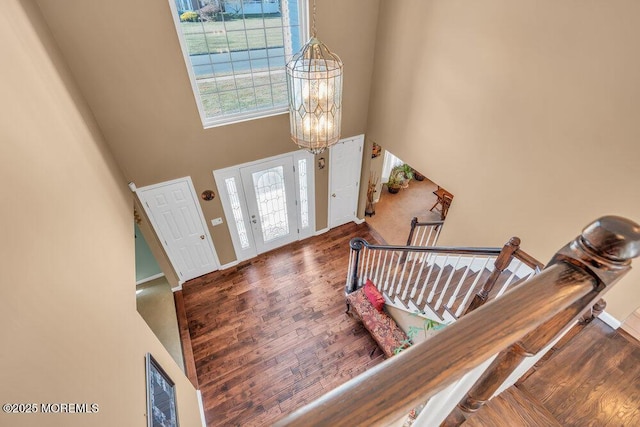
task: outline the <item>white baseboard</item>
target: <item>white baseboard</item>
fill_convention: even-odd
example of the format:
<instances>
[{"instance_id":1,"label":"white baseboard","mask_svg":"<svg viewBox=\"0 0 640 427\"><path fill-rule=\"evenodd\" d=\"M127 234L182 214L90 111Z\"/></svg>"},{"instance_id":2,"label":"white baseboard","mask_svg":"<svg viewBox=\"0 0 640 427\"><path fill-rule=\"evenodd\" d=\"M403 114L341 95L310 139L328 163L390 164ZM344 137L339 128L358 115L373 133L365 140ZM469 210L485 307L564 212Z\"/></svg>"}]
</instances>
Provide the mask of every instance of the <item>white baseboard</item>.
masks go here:
<instances>
[{"instance_id":1,"label":"white baseboard","mask_svg":"<svg viewBox=\"0 0 640 427\"><path fill-rule=\"evenodd\" d=\"M633 337L639 341L640 341L640 311L636 311L629 316L625 321L621 327L625 331Z\"/></svg>"},{"instance_id":2,"label":"white baseboard","mask_svg":"<svg viewBox=\"0 0 640 427\"><path fill-rule=\"evenodd\" d=\"M222 265L219 270L224 270L235 266L239 264L242 261L236 260L229 263Z\"/></svg>"},{"instance_id":3,"label":"white baseboard","mask_svg":"<svg viewBox=\"0 0 640 427\"><path fill-rule=\"evenodd\" d=\"M182 286L185 281L181 280L177 283L179 284L175 287L171 288L172 290L172 292L181 291L183 289Z\"/></svg>"},{"instance_id":4,"label":"white baseboard","mask_svg":"<svg viewBox=\"0 0 640 427\"><path fill-rule=\"evenodd\" d=\"M618 329L621 325L621 322L605 311L604 311L598 316L600 320L601 320L608 325L614 329Z\"/></svg>"},{"instance_id":5,"label":"white baseboard","mask_svg":"<svg viewBox=\"0 0 640 427\"><path fill-rule=\"evenodd\" d=\"M365 219L363 218L359 218L355 217L353 221L355 223L359 225L360 224L364 223L365 221Z\"/></svg>"},{"instance_id":6,"label":"white baseboard","mask_svg":"<svg viewBox=\"0 0 640 427\"><path fill-rule=\"evenodd\" d=\"M318 230L313 234L316 236L323 234L329 231L331 229L329 227L319 230Z\"/></svg>"},{"instance_id":7,"label":"white baseboard","mask_svg":"<svg viewBox=\"0 0 640 427\"><path fill-rule=\"evenodd\" d=\"M136 286L159 278L164 277L164 273L158 273L158 274L142 279L136 282Z\"/></svg>"},{"instance_id":8,"label":"white baseboard","mask_svg":"<svg viewBox=\"0 0 640 427\"><path fill-rule=\"evenodd\" d=\"M201 391L200 390L196 390L201 419L202 427L207 427L206 424L204 409L203 404Z\"/></svg>"}]
</instances>

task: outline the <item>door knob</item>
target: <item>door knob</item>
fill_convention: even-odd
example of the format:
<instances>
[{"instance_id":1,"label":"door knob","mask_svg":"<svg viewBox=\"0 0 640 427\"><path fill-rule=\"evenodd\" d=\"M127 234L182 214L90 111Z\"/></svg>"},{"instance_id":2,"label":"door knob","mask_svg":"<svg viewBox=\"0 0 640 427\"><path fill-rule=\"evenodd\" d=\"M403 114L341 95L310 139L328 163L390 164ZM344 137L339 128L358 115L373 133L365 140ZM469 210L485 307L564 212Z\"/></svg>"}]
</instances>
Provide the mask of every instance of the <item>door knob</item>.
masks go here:
<instances>
[{"instance_id":1,"label":"door knob","mask_svg":"<svg viewBox=\"0 0 640 427\"><path fill-rule=\"evenodd\" d=\"M336 196L336 194L334 193L331 195L334 199Z\"/></svg>"},{"instance_id":2,"label":"door knob","mask_svg":"<svg viewBox=\"0 0 640 427\"><path fill-rule=\"evenodd\" d=\"M205 239L205 235L200 235L200 237L203 241Z\"/></svg>"}]
</instances>

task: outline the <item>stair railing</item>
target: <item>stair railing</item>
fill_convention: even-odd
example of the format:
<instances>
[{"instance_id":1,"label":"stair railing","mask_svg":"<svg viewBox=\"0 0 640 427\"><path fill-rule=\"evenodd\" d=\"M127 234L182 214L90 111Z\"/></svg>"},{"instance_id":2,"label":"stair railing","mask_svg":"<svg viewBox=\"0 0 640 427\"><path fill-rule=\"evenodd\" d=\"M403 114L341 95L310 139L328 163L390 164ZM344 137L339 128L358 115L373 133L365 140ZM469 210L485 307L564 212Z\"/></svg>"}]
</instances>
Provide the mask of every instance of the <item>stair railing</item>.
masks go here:
<instances>
[{"instance_id":1,"label":"stair railing","mask_svg":"<svg viewBox=\"0 0 640 427\"><path fill-rule=\"evenodd\" d=\"M444 224L444 221L419 222L417 217L414 217L411 221L410 230L407 241L406 246L419 246L432 247L436 245L439 235Z\"/></svg>"},{"instance_id":2,"label":"stair railing","mask_svg":"<svg viewBox=\"0 0 640 427\"><path fill-rule=\"evenodd\" d=\"M347 277L346 294L362 287L368 278L393 302L411 311L418 311L437 321L449 321L459 318L466 310L467 304L473 299L474 308L478 307L488 300L492 290L508 266L512 274L504 278L494 297L502 295L506 290L520 279L539 272L540 263L519 249L519 239L515 236L502 248L471 248L373 245L361 238L355 238L350 241L351 252ZM492 271L488 278L483 272Z\"/></svg>"},{"instance_id":3,"label":"stair railing","mask_svg":"<svg viewBox=\"0 0 640 427\"><path fill-rule=\"evenodd\" d=\"M319 426L382 425L396 421L415 407L462 377L468 372L499 353L478 382L483 394L472 395L467 401L475 408L492 394L493 385L510 375L516 362L529 354L545 347L561 331L573 323L631 268L631 259L640 255L640 225L619 217L603 217L586 227L581 235L558 251L544 270L499 298L473 311L426 341L415 345L367 371L279 421L276 426L302 425ZM453 425L459 425L460 421L458 417Z\"/></svg>"}]
</instances>

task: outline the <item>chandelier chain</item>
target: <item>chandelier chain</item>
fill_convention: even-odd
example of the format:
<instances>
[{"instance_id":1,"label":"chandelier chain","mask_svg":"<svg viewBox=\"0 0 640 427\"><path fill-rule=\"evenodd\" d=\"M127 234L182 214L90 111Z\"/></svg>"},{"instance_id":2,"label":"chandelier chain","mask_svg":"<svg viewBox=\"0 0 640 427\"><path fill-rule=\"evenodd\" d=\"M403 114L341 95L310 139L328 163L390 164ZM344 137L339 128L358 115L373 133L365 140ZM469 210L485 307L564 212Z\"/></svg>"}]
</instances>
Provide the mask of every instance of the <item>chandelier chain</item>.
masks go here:
<instances>
[{"instance_id":1,"label":"chandelier chain","mask_svg":"<svg viewBox=\"0 0 640 427\"><path fill-rule=\"evenodd\" d=\"M313 0L312 19L312 37L315 38L316 38L316 2L317 1Z\"/></svg>"}]
</instances>

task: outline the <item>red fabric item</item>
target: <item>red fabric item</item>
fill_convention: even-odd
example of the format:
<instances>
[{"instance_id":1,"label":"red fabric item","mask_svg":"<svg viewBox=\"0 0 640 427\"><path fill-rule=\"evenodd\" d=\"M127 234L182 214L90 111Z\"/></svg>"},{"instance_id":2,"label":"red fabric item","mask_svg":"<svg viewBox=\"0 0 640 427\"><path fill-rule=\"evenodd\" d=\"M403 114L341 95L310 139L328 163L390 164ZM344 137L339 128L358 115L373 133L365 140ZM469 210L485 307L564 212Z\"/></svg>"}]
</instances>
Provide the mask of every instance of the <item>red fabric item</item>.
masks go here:
<instances>
[{"instance_id":1,"label":"red fabric item","mask_svg":"<svg viewBox=\"0 0 640 427\"><path fill-rule=\"evenodd\" d=\"M408 337L388 315L375 309L364 292L364 289L360 289L347 295L346 298L350 305L350 309L361 319L365 327L370 333L387 358L392 356L399 350L409 347L410 343Z\"/></svg>"},{"instance_id":2,"label":"red fabric item","mask_svg":"<svg viewBox=\"0 0 640 427\"><path fill-rule=\"evenodd\" d=\"M364 288L364 292L370 302L378 311L382 312L383 308L385 304L385 300L383 296L370 279L367 279Z\"/></svg>"}]
</instances>

